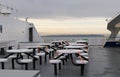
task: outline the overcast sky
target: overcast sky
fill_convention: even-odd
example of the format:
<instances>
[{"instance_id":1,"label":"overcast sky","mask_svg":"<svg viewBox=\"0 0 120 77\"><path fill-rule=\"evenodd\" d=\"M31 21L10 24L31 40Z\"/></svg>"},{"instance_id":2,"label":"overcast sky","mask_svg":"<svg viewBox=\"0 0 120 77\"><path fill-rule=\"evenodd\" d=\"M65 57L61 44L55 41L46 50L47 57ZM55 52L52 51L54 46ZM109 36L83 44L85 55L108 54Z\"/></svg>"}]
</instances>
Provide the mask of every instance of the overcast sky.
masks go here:
<instances>
[{"instance_id":1,"label":"overcast sky","mask_svg":"<svg viewBox=\"0 0 120 77\"><path fill-rule=\"evenodd\" d=\"M108 17L112 16L118 12L120 11L120 0L0 0L4 2L4 4L5 4L9 5L18 10L18 14L20 14L22 16L27 16L27 15L31 17L41 17L43 18L56 17L54 18L59 17Z\"/></svg>"},{"instance_id":2,"label":"overcast sky","mask_svg":"<svg viewBox=\"0 0 120 77\"><path fill-rule=\"evenodd\" d=\"M6 5L10 5L8 6L12 7L18 11L17 14L18 16L26 18L24 17L27 17L34 18L34 21L38 26L39 24L39 28L43 28L44 29L48 27L40 27L40 23L36 20L35 19L53 19L59 20L58 24L62 23L61 26L65 26L65 20L63 23L61 19L65 19L65 18L69 19L69 18L73 20L73 21L80 20L83 18L99 18L96 20L100 22L97 23L103 23L98 25L105 25L103 28L106 28L105 20L106 19L112 17L117 14L120 10L120 0L0 0L1 1ZM50 22L51 20L48 23L48 20L46 21L48 25L56 25L51 23L57 23L54 21ZM93 19L93 21L90 19L88 19L87 24L90 20L92 22L96 19ZM76 22L77 26L81 24L80 23ZM47 24L44 24L41 21L42 25L45 25ZM93 24L94 23L90 24L88 24L92 26ZM67 19L67 23L69 22ZM85 26L87 26L86 23ZM45 20L43 21L45 22ZM95 23L94 25L96 25ZM99 27L98 28L99 30Z\"/></svg>"}]
</instances>

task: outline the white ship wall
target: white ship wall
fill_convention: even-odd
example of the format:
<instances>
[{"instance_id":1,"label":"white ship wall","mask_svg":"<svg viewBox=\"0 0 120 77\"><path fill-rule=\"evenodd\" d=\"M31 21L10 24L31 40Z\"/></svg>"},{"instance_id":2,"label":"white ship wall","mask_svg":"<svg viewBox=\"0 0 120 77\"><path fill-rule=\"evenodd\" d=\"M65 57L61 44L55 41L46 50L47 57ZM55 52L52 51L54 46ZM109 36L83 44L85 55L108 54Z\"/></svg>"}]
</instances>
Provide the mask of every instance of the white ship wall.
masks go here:
<instances>
[{"instance_id":1,"label":"white ship wall","mask_svg":"<svg viewBox=\"0 0 120 77\"><path fill-rule=\"evenodd\" d=\"M24 22L14 19L10 17L5 17L5 16L1 18L1 15L0 17L0 24L2 25L3 29L3 31L0 35L1 40L15 40L24 41L28 41L28 36L27 32L29 32L27 30L29 26Z\"/></svg>"},{"instance_id":2,"label":"white ship wall","mask_svg":"<svg viewBox=\"0 0 120 77\"><path fill-rule=\"evenodd\" d=\"M12 18L12 16L5 15L7 16L0 15L0 25L2 25L2 33L0 33L0 41L4 42L2 41L7 42L5 41L10 42L12 41L13 43L13 40L16 46L18 43L19 42L29 42L29 28L32 27L33 27L33 42L43 42L42 38L41 38L37 32L37 31L34 26L35 25L30 25L26 22L22 21Z\"/></svg>"}]
</instances>

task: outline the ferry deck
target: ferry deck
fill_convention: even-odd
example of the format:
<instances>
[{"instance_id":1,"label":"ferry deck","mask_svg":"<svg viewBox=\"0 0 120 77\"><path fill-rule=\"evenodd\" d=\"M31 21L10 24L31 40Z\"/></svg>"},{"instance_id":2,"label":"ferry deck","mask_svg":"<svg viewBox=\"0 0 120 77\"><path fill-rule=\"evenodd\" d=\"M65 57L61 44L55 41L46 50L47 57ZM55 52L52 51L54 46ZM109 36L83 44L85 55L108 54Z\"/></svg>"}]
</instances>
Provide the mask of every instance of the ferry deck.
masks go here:
<instances>
[{"instance_id":1,"label":"ferry deck","mask_svg":"<svg viewBox=\"0 0 120 77\"><path fill-rule=\"evenodd\" d=\"M41 75L41 77L115 77L119 77L120 73L120 60L119 62L120 54L120 48L104 48L101 46L90 46L89 49L90 47L89 54L89 63L85 66L84 75L82 76L80 74L80 66L74 66L69 60L64 64L66 65L62 65L62 69L58 71L58 74L56 75L54 75L54 68L52 64L50 64L47 60L47 63L44 63L44 59L42 65L39 65L39 61L37 64L36 62L36 69L34 70L39 70ZM25 69L24 66L23 66L16 64L15 65L15 69L13 70L23 70ZM11 61L7 61L9 62L5 63L5 69L11 69L9 70L13 69L11 67ZM32 65L32 64L27 65L29 66L28 70L33 70Z\"/></svg>"}]
</instances>

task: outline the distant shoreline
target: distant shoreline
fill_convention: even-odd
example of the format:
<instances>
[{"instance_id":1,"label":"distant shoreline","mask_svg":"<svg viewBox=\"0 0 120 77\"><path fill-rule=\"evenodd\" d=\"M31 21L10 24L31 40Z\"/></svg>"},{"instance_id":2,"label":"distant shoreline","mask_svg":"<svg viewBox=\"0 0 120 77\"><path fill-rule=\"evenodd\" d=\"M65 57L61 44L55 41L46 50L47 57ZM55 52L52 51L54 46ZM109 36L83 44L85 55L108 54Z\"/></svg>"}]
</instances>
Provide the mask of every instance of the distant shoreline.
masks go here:
<instances>
[{"instance_id":1,"label":"distant shoreline","mask_svg":"<svg viewBox=\"0 0 120 77\"><path fill-rule=\"evenodd\" d=\"M75 34L73 35L45 35L41 37L105 37L105 35L101 34Z\"/></svg>"}]
</instances>

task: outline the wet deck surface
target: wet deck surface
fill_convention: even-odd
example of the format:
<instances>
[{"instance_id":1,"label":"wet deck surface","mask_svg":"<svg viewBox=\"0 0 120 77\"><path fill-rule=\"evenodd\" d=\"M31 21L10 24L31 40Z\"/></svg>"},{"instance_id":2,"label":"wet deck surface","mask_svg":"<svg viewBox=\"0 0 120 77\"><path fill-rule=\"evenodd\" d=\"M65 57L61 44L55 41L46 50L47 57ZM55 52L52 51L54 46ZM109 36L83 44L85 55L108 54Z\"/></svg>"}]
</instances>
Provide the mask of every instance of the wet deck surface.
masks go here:
<instances>
[{"instance_id":1,"label":"wet deck surface","mask_svg":"<svg viewBox=\"0 0 120 77\"><path fill-rule=\"evenodd\" d=\"M84 76L81 76L80 73L80 68L79 66L75 66L69 61L66 63L65 64L59 72L58 70L58 75L56 76L54 74L54 69L53 65L48 62L46 63L42 62L44 63L41 65L39 65L39 61L36 65L36 70L40 70L41 72L41 77L116 77L120 77L120 48L104 48L100 46L90 46L89 56L90 60L89 58L89 62L85 67ZM5 65L5 69L11 69L11 60L9 60ZM15 70L16 69L24 70L24 66L23 66L16 64L15 66ZM32 64L29 65L29 70L32 70Z\"/></svg>"}]
</instances>

